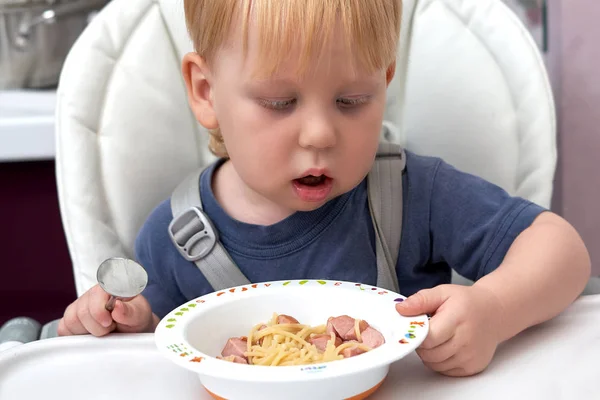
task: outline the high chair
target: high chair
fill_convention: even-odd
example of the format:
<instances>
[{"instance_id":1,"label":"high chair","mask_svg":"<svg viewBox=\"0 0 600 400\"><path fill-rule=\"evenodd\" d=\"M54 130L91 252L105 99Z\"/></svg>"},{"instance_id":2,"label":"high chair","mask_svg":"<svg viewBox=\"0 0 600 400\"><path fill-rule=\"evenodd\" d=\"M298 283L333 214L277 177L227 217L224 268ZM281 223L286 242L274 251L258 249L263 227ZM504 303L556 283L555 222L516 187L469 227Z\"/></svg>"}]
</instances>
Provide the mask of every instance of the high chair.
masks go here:
<instances>
[{"instance_id":1,"label":"high chair","mask_svg":"<svg viewBox=\"0 0 600 400\"><path fill-rule=\"evenodd\" d=\"M136 234L151 210L169 195L182 178L195 169L214 160L207 147L208 134L195 120L188 106L180 68L181 57L192 49L185 27L182 0L113 0L92 22L73 47L64 66L58 91L56 143L57 180L63 222L72 261L78 296L96 283L96 270L104 259L115 256L132 257ZM419 154L439 156L458 168L490 180L512 193L549 207L556 161L556 125L553 97L542 58L531 37L516 16L499 0L405 0L402 34L396 75L389 88L386 118L398 127L397 135L388 138Z\"/></svg>"}]
</instances>

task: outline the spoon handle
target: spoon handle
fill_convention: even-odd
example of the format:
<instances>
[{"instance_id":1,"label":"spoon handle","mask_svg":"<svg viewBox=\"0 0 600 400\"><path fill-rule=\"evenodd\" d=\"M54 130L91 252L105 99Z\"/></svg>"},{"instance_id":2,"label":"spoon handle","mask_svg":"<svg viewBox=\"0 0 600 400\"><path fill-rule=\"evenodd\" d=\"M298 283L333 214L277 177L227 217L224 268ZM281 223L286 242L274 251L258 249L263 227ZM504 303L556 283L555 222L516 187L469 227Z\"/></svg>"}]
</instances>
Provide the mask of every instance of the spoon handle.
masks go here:
<instances>
[{"instance_id":1,"label":"spoon handle","mask_svg":"<svg viewBox=\"0 0 600 400\"><path fill-rule=\"evenodd\" d=\"M112 312L114 309L115 303L117 299L116 297L111 295L108 301L105 306L105 309L110 312Z\"/></svg>"}]
</instances>

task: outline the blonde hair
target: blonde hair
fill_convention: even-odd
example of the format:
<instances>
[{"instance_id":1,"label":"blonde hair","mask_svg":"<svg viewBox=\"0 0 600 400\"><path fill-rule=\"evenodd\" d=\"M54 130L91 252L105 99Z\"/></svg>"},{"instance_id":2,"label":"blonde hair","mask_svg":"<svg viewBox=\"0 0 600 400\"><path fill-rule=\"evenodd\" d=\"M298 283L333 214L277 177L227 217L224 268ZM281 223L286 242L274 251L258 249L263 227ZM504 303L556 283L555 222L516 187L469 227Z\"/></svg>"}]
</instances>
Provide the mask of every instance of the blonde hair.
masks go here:
<instances>
[{"instance_id":1,"label":"blonde hair","mask_svg":"<svg viewBox=\"0 0 600 400\"><path fill-rule=\"evenodd\" d=\"M348 48L356 50L355 58L361 63L360 67L370 71L388 68L395 60L400 31L402 0L185 0L184 5L187 28L196 52L210 64L214 59L217 52L230 38L234 26L241 23L244 42L244 51L247 51L248 27L251 19L258 25L259 59L263 60L259 72L268 76L274 73L280 64L290 53L289 49L298 44L302 47L298 73L302 74L315 56L319 56L330 41L337 23L341 23ZM228 157L222 137L218 129L212 131L209 145L211 152L220 157Z\"/></svg>"}]
</instances>

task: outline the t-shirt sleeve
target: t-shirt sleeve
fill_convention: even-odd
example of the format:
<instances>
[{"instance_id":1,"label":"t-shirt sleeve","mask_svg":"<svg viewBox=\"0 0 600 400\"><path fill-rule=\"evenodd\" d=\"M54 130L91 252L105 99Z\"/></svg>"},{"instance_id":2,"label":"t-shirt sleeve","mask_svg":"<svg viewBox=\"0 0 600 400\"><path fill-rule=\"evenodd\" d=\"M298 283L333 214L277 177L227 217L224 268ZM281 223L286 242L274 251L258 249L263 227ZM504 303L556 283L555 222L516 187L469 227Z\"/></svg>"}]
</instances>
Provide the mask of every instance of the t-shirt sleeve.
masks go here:
<instances>
[{"instance_id":1,"label":"t-shirt sleeve","mask_svg":"<svg viewBox=\"0 0 600 400\"><path fill-rule=\"evenodd\" d=\"M475 281L495 270L502 262L511 245L520 233L530 226L536 217L546 209L522 198L510 196L505 190L485 180L470 174L464 173L444 162L439 160L432 182L430 204L431 259L433 263L444 262L464 277Z\"/></svg>"},{"instance_id":2,"label":"t-shirt sleeve","mask_svg":"<svg viewBox=\"0 0 600 400\"><path fill-rule=\"evenodd\" d=\"M148 275L148 284L142 294L148 301L153 311L160 319L178 306L187 300L179 291L175 279L169 266L174 264L173 260L166 259L173 251L166 251L165 246L171 245L167 232L172 215L170 209L170 202L166 201L159 205L148 218L139 232L135 242L135 258L145 269Z\"/></svg>"}]
</instances>

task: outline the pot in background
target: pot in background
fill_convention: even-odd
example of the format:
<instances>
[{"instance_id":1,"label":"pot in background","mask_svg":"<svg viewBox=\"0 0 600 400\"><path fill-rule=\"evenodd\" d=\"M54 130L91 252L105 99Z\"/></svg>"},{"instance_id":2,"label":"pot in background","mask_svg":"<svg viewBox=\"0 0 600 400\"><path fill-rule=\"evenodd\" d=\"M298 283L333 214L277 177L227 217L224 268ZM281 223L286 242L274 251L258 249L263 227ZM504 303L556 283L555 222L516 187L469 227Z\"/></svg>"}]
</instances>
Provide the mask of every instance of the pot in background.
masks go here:
<instances>
[{"instance_id":1,"label":"pot in background","mask_svg":"<svg viewBox=\"0 0 600 400\"><path fill-rule=\"evenodd\" d=\"M24 89L51 88L57 85L64 61L71 47L87 25L91 17L110 0L0 0L0 90L11 89Z\"/></svg>"}]
</instances>

